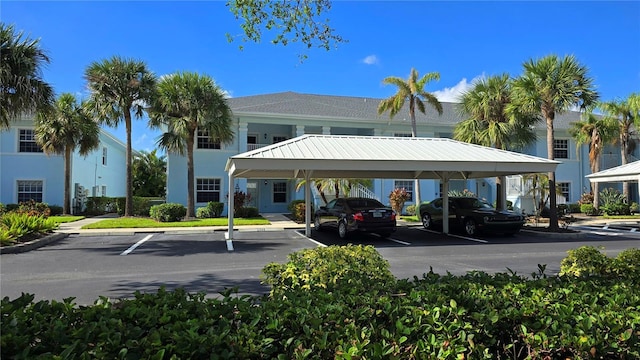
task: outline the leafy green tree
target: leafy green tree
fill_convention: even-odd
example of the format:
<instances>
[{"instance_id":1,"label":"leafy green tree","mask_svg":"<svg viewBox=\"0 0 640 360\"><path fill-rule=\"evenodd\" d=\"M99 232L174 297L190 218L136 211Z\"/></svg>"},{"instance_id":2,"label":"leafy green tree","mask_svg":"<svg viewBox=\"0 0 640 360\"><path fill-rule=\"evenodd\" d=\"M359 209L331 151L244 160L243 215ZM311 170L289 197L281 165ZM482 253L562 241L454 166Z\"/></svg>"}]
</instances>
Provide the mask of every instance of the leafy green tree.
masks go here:
<instances>
[{"instance_id":1,"label":"leafy green tree","mask_svg":"<svg viewBox=\"0 0 640 360\"><path fill-rule=\"evenodd\" d=\"M398 77L392 76L383 79L383 84L388 85L393 85L397 87L397 92L392 96L386 99L382 100L378 106L378 114L389 112L391 118L398 114L402 109L407 101L408 103L412 129L412 137L417 137L417 128L415 114L417 108L421 113L426 114L426 108L425 103L432 107L441 115L443 111L442 105L436 97L425 90L426 84L433 80L439 80L441 75L437 72L431 72L421 77L413 67L407 80ZM420 203L420 195L419 180L415 180L415 186L416 204Z\"/></svg>"},{"instance_id":2,"label":"leafy green tree","mask_svg":"<svg viewBox=\"0 0 640 360\"><path fill-rule=\"evenodd\" d=\"M548 159L554 160L554 122L556 114L561 114L575 106L585 109L593 105L598 99L598 95L589 76L587 67L581 65L574 56L566 56L561 58L556 55L550 55L537 60L529 60L523 64L524 72L519 78L515 79L512 88L512 106L521 107L522 111L540 113L545 121L547 129L547 151ZM558 230L558 217L556 205L556 183L555 172L548 172L550 208L549 229Z\"/></svg>"},{"instance_id":3,"label":"leafy green tree","mask_svg":"<svg viewBox=\"0 0 640 360\"><path fill-rule=\"evenodd\" d=\"M132 144L131 139L132 123L132 115L138 119L142 117L145 104L150 101L157 81L155 75L149 70L144 62L131 59L126 59L118 56L90 64L85 71L85 76L91 93L89 102L91 111L99 121L109 126L116 127L124 121L126 129L126 196L124 217L133 215L132 159Z\"/></svg>"},{"instance_id":4,"label":"leafy green tree","mask_svg":"<svg viewBox=\"0 0 640 360\"><path fill-rule=\"evenodd\" d=\"M617 135L621 153L621 165L629 163L630 144L632 140L632 132L640 126L640 94L631 94L626 100L616 100L600 103L598 106L604 113L607 118L618 123ZM629 198L629 187L628 182L623 182L623 196L627 201Z\"/></svg>"},{"instance_id":5,"label":"leafy green tree","mask_svg":"<svg viewBox=\"0 0 640 360\"><path fill-rule=\"evenodd\" d=\"M614 141L617 129L617 124L610 119L597 116L590 112L584 114L582 121L572 123L569 132L575 140L578 148L586 143L589 147L589 160L591 172L594 173L600 171L600 158L605 145ZM591 183L591 189L594 196L594 207L598 209L599 200L598 183Z\"/></svg>"},{"instance_id":6,"label":"leafy green tree","mask_svg":"<svg viewBox=\"0 0 640 360\"><path fill-rule=\"evenodd\" d=\"M40 48L39 39L31 39L25 36L22 31L16 33L14 26L0 22L0 130L9 127L9 123L15 120L25 113L34 113L50 111L55 98L53 88L42 79L42 67L51 61L46 53Z\"/></svg>"},{"instance_id":7,"label":"leafy green tree","mask_svg":"<svg viewBox=\"0 0 640 360\"><path fill-rule=\"evenodd\" d=\"M63 214L71 214L71 157L76 148L80 155L87 155L93 150L98 148L100 143L99 138L100 129L98 123L87 114L84 103L78 103L73 95L69 93L62 93L54 105L53 111L41 115L36 118L35 139L46 154L64 154L64 189Z\"/></svg>"},{"instance_id":8,"label":"leafy green tree","mask_svg":"<svg viewBox=\"0 0 640 360\"><path fill-rule=\"evenodd\" d=\"M347 42L331 28L329 18L323 18L323 14L327 14L331 8L331 0L270 1L266 0L228 0L227 5L237 19L241 18L245 21L241 25L244 35L242 39L243 43L248 41L259 43L262 39L263 31L274 33L271 43L285 46L291 43L301 42L307 49L315 47L328 50L340 43ZM236 36L226 33L229 42L233 41ZM300 54L301 60L306 58L306 54Z\"/></svg>"},{"instance_id":9,"label":"leafy green tree","mask_svg":"<svg viewBox=\"0 0 640 360\"><path fill-rule=\"evenodd\" d=\"M133 185L133 192L134 196L149 197L160 197L164 198L166 193L166 186L167 178L166 173L167 163L165 155L158 156L155 149L150 152L141 151L135 156L132 163Z\"/></svg>"},{"instance_id":10,"label":"leafy green tree","mask_svg":"<svg viewBox=\"0 0 640 360\"><path fill-rule=\"evenodd\" d=\"M229 143L233 141L234 135L232 128L232 115L230 107L227 103L225 93L214 81L210 76L189 72L181 72L162 77L158 83L157 90L151 105L150 113L150 125L157 128L162 127L165 131L158 140L158 145L169 152L187 156L187 185L188 189L187 206L187 218L195 217L195 208L194 191L195 187L193 154L195 143L196 132L199 130L207 133L210 140L222 143Z\"/></svg>"},{"instance_id":11,"label":"leafy green tree","mask_svg":"<svg viewBox=\"0 0 640 360\"><path fill-rule=\"evenodd\" d=\"M475 83L472 89L463 93L461 97L460 112L466 119L456 125L454 129L454 138L457 140L504 150L521 149L535 142L536 138L535 132L531 126L540 119L535 113L522 113L518 107L507 108L511 101L511 82L508 73L496 76L492 76ZM502 177L496 177L497 194L496 203L498 208L502 208L504 194Z\"/></svg>"}]
</instances>

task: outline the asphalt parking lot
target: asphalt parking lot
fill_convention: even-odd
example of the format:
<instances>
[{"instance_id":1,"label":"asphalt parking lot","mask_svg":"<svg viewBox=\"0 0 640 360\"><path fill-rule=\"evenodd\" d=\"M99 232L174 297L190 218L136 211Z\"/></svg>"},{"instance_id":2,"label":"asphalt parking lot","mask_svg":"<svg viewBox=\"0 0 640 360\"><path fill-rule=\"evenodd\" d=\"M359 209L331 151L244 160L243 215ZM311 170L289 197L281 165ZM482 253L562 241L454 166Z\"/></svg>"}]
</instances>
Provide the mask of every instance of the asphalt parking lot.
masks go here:
<instances>
[{"instance_id":1,"label":"asphalt parking lot","mask_svg":"<svg viewBox=\"0 0 640 360\"><path fill-rule=\"evenodd\" d=\"M92 304L100 295L113 299L132 296L135 291L154 292L163 285L169 289L182 287L191 292L205 292L210 296L216 296L227 288L237 287L240 294L261 295L269 290L259 282L262 268L270 262L285 262L289 253L318 246L343 245L348 243L373 245L389 262L393 273L400 278L420 277L431 269L439 273L463 274L469 271L503 272L509 269L525 276L537 271L538 264L547 264L546 274L555 274L559 269L560 260L566 256L566 251L583 245L604 246L607 253L613 256L623 249L640 246L640 234L593 231L585 231L578 236L540 237L525 232L512 236L487 236L472 238L445 235L415 227L401 227L389 240L373 235L354 235L346 241L339 239L336 233L313 231L311 238L304 237L304 230L256 231L238 231L234 233L234 252L228 252L223 231L199 234L140 233L116 236L92 236L72 235L56 243L23 254L3 254L0 258L0 295L15 298L23 292L36 294L36 299L62 299L74 296L78 304Z\"/></svg>"}]
</instances>

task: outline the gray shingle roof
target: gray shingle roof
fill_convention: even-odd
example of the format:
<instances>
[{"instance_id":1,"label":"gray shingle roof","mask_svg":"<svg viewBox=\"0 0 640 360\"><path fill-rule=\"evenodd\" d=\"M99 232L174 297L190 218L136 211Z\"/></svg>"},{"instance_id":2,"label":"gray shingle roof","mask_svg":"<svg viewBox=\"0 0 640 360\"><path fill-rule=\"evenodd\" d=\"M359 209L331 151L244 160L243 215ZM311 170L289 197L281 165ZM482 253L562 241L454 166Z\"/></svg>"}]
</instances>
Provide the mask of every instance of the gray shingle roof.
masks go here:
<instances>
[{"instance_id":1,"label":"gray shingle roof","mask_svg":"<svg viewBox=\"0 0 640 360\"><path fill-rule=\"evenodd\" d=\"M233 98L227 100L235 114L276 115L289 117L304 116L323 117L332 119L381 121L389 119L388 112L378 116L377 111L378 105L382 99L378 98L356 97L327 95L307 94L292 92L273 93ZM464 119L458 114L458 103L442 102L443 113L440 117L434 109L427 107L427 115L416 112L416 122L421 123L440 124L452 126ZM580 121L580 112L569 112L562 114L557 114L554 124L557 129L568 129L571 122ZM408 105L405 103L405 108L394 118L398 119L409 118ZM545 125L541 122L537 127L545 129Z\"/></svg>"}]
</instances>

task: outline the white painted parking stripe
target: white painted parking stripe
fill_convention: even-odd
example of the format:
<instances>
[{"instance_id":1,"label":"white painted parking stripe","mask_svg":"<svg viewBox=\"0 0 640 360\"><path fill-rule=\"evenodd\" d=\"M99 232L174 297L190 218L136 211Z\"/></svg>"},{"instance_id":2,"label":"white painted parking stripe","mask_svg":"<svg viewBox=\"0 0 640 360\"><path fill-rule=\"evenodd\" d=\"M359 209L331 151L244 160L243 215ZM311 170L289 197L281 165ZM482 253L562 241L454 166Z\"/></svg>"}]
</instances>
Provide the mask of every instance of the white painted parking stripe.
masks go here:
<instances>
[{"instance_id":1,"label":"white painted parking stripe","mask_svg":"<svg viewBox=\"0 0 640 360\"><path fill-rule=\"evenodd\" d=\"M137 242L126 250L119 255L127 255L130 253L145 242L149 240L153 235L152 233L151 235L147 235L146 237L141 240Z\"/></svg>"},{"instance_id":2,"label":"white painted parking stripe","mask_svg":"<svg viewBox=\"0 0 640 360\"><path fill-rule=\"evenodd\" d=\"M410 243L399 240L391 238L388 238L388 240L404 245L407 245L408 246L412 244Z\"/></svg>"},{"instance_id":3,"label":"white painted parking stripe","mask_svg":"<svg viewBox=\"0 0 640 360\"><path fill-rule=\"evenodd\" d=\"M452 234L447 234L448 236L462 239L472 241L483 243L489 243L489 242L485 240L472 238L458 235ZM420 230L423 231L432 233L437 234L441 234L445 235L443 233L421 228Z\"/></svg>"}]
</instances>

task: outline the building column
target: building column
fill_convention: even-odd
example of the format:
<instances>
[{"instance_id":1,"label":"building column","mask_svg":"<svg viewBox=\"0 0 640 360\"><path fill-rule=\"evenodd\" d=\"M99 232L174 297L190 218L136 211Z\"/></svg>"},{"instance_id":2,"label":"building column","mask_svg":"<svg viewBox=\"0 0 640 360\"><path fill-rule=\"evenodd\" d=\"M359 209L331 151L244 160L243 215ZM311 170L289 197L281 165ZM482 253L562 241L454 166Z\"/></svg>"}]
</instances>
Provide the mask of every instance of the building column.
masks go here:
<instances>
[{"instance_id":1,"label":"building column","mask_svg":"<svg viewBox=\"0 0 640 360\"><path fill-rule=\"evenodd\" d=\"M301 136L305 134L305 126L303 125L296 125L296 137Z\"/></svg>"},{"instance_id":2,"label":"building column","mask_svg":"<svg viewBox=\"0 0 640 360\"><path fill-rule=\"evenodd\" d=\"M322 134L325 135L330 135L331 133L331 127L327 126L322 126Z\"/></svg>"},{"instance_id":3,"label":"building column","mask_svg":"<svg viewBox=\"0 0 640 360\"><path fill-rule=\"evenodd\" d=\"M248 124L246 123L239 123L238 128L238 146L239 153L242 153L247 151L247 142L248 128Z\"/></svg>"}]
</instances>

